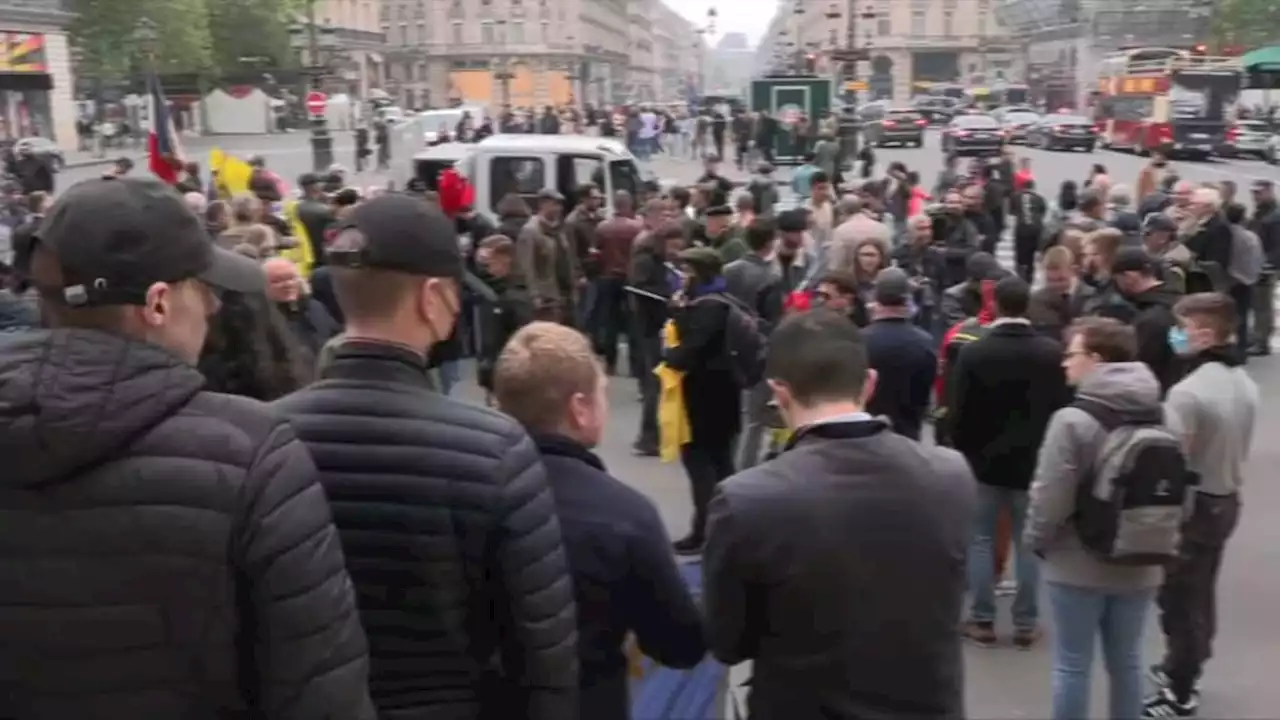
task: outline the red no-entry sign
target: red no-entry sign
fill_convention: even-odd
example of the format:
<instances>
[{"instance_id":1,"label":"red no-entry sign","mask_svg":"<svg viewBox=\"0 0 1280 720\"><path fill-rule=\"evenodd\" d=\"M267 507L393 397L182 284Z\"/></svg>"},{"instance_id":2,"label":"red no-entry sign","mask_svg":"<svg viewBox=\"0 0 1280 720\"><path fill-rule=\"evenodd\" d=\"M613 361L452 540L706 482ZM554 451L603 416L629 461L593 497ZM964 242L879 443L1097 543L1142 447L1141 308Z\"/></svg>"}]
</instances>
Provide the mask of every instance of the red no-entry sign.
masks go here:
<instances>
[{"instance_id":1,"label":"red no-entry sign","mask_svg":"<svg viewBox=\"0 0 1280 720\"><path fill-rule=\"evenodd\" d=\"M325 93L317 90L312 90L307 95L305 101L306 107L309 113L314 116L323 116L326 110L328 97Z\"/></svg>"}]
</instances>

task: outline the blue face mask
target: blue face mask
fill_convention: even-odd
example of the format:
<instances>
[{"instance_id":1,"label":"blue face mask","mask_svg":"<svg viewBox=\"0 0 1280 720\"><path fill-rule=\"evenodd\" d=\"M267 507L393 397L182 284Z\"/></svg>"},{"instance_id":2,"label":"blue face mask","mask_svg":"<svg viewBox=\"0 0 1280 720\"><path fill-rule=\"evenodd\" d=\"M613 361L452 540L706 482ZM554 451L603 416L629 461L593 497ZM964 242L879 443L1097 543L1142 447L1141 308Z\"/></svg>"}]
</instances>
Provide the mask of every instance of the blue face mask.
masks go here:
<instances>
[{"instance_id":1,"label":"blue face mask","mask_svg":"<svg viewBox=\"0 0 1280 720\"><path fill-rule=\"evenodd\" d=\"M1190 350L1190 342L1187 331L1183 328L1179 327L1172 327L1168 332L1167 340L1170 347L1176 354L1181 355L1188 354Z\"/></svg>"}]
</instances>

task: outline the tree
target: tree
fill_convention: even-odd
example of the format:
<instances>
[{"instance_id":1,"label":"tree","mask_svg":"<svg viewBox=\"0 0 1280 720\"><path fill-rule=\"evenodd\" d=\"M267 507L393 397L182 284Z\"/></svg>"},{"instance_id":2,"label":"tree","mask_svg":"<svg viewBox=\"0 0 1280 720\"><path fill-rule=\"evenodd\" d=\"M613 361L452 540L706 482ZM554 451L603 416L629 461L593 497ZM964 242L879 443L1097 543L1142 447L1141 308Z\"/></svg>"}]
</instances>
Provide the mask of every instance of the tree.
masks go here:
<instances>
[{"instance_id":1,"label":"tree","mask_svg":"<svg viewBox=\"0 0 1280 720\"><path fill-rule=\"evenodd\" d=\"M1211 29L1213 44L1217 49L1230 45L1236 45L1251 49L1269 44L1277 38L1277 24L1280 19L1280 6L1273 0L1218 0L1212 8Z\"/></svg>"},{"instance_id":2,"label":"tree","mask_svg":"<svg viewBox=\"0 0 1280 720\"><path fill-rule=\"evenodd\" d=\"M209 0L209 27L212 40L212 61L223 74L231 74L249 64L271 67L282 67L292 64L293 51L290 46L288 28L300 9L301 0Z\"/></svg>"},{"instance_id":3,"label":"tree","mask_svg":"<svg viewBox=\"0 0 1280 720\"><path fill-rule=\"evenodd\" d=\"M140 47L135 35L140 19L147 18L154 23L157 36L153 51L155 66L159 72L202 72L210 67L211 59L206 0L68 0L69 10L76 15L69 32L84 54L86 62L104 77L126 77L134 70L146 66L144 48Z\"/></svg>"}]
</instances>

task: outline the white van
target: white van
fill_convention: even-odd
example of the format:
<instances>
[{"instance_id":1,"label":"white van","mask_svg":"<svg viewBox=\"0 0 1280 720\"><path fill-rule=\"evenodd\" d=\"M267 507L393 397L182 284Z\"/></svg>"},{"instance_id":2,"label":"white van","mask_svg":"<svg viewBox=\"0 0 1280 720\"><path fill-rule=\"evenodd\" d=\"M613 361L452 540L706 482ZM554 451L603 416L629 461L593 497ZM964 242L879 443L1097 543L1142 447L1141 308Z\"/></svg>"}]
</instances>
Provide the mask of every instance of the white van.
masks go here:
<instances>
[{"instance_id":1,"label":"white van","mask_svg":"<svg viewBox=\"0 0 1280 720\"><path fill-rule=\"evenodd\" d=\"M517 193L533 206L538 193L545 189L555 189L567 199L566 213L574 205L576 189L588 181L597 185L605 199L606 214L613 213L612 199L615 192L623 189L638 198L643 184L642 175L635 159L622 143L612 139L569 135L506 134L492 136L478 143L463 146L449 145L446 150L428 149L415 154L412 169L413 174L433 173L438 177L440 159L451 152L461 154L455 165L475 188L475 210L497 221L497 203L508 193ZM422 177L429 185L434 178Z\"/></svg>"}]
</instances>

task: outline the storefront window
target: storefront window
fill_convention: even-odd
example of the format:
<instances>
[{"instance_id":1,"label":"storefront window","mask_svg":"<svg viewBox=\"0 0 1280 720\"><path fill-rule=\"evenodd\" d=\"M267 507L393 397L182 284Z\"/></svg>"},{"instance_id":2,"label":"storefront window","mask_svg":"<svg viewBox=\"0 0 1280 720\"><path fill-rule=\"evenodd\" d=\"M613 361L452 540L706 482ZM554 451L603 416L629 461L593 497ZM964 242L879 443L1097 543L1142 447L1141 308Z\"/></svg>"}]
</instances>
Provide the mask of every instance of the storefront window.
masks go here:
<instances>
[{"instance_id":1,"label":"storefront window","mask_svg":"<svg viewBox=\"0 0 1280 720\"><path fill-rule=\"evenodd\" d=\"M0 90L0 138L11 140L32 136L53 137L53 125L49 92L42 90Z\"/></svg>"}]
</instances>

